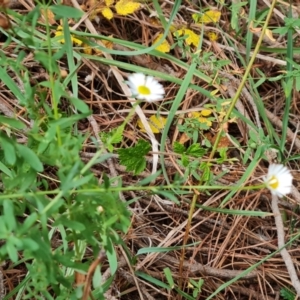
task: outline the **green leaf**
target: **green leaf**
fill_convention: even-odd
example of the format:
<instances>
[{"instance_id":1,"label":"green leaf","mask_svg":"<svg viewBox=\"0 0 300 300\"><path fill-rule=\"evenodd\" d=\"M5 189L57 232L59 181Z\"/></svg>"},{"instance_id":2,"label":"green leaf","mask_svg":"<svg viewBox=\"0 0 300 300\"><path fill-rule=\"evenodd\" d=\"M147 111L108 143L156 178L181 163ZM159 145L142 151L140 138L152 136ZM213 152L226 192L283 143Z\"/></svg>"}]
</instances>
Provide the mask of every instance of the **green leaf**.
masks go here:
<instances>
[{"instance_id":1,"label":"green leaf","mask_svg":"<svg viewBox=\"0 0 300 300\"><path fill-rule=\"evenodd\" d=\"M18 252L15 246L11 241L7 241L5 245L7 253L8 254L11 261L15 263L16 262L18 261Z\"/></svg>"},{"instance_id":2,"label":"green leaf","mask_svg":"<svg viewBox=\"0 0 300 300\"><path fill-rule=\"evenodd\" d=\"M151 147L149 143L143 140L139 140L136 146L125 149L119 149L118 151L120 162L120 163L125 166L127 171L133 171L135 176L139 174L145 169L146 165L146 160L144 156L150 151Z\"/></svg>"},{"instance_id":3,"label":"green leaf","mask_svg":"<svg viewBox=\"0 0 300 300\"><path fill-rule=\"evenodd\" d=\"M154 284L158 286L169 290L171 288L168 285L161 281L147 274L143 273L139 271L136 271L135 274L137 276L144 279L145 280Z\"/></svg>"},{"instance_id":4,"label":"green leaf","mask_svg":"<svg viewBox=\"0 0 300 300\"><path fill-rule=\"evenodd\" d=\"M122 141L123 137L124 125L122 125L118 127L117 128L112 130L112 135L110 140L108 141L112 144L116 143L120 143Z\"/></svg>"},{"instance_id":5,"label":"green leaf","mask_svg":"<svg viewBox=\"0 0 300 300\"><path fill-rule=\"evenodd\" d=\"M157 189L156 194L159 194L163 196L167 199L174 202L174 203L179 204L180 204L180 203L173 193L168 191L162 191L158 190Z\"/></svg>"},{"instance_id":6,"label":"green leaf","mask_svg":"<svg viewBox=\"0 0 300 300\"><path fill-rule=\"evenodd\" d=\"M24 158L24 159L32 168L38 172L42 172L43 170L43 165L40 161L38 157L32 150L27 147L23 145L17 144L16 146L18 150L19 155Z\"/></svg>"},{"instance_id":7,"label":"green leaf","mask_svg":"<svg viewBox=\"0 0 300 300\"><path fill-rule=\"evenodd\" d=\"M40 248L38 243L37 242L30 238L23 238L22 241L23 244L25 249L27 250L36 251Z\"/></svg>"},{"instance_id":8,"label":"green leaf","mask_svg":"<svg viewBox=\"0 0 300 300\"><path fill-rule=\"evenodd\" d=\"M175 141L173 145L173 149L175 153L182 154L186 151L186 148L180 143L176 141Z\"/></svg>"},{"instance_id":9,"label":"green leaf","mask_svg":"<svg viewBox=\"0 0 300 300\"><path fill-rule=\"evenodd\" d=\"M94 289L95 288L97 288L101 286L102 284L101 280L102 276L101 275L100 266L98 265L95 270L94 273L92 281Z\"/></svg>"},{"instance_id":10,"label":"green leaf","mask_svg":"<svg viewBox=\"0 0 300 300\"><path fill-rule=\"evenodd\" d=\"M147 185L156 179L161 173L161 171L157 171L156 173L152 174L149 176L138 182L139 187L140 186L144 186Z\"/></svg>"},{"instance_id":11,"label":"green leaf","mask_svg":"<svg viewBox=\"0 0 300 300\"><path fill-rule=\"evenodd\" d=\"M11 165L15 165L14 164L16 160L16 157L15 148L13 144L13 140L9 140L6 136L0 135L1 148L2 147L4 151L5 160Z\"/></svg>"},{"instance_id":12,"label":"green leaf","mask_svg":"<svg viewBox=\"0 0 300 300\"><path fill-rule=\"evenodd\" d=\"M38 214L35 212L34 212L27 217L22 225L21 229L21 233L24 232L28 231L33 224L38 220Z\"/></svg>"},{"instance_id":13,"label":"green leaf","mask_svg":"<svg viewBox=\"0 0 300 300\"><path fill-rule=\"evenodd\" d=\"M72 7L63 5L54 5L49 7L52 12L58 17L65 18L80 18L83 16L84 12Z\"/></svg>"},{"instance_id":14,"label":"green leaf","mask_svg":"<svg viewBox=\"0 0 300 300\"><path fill-rule=\"evenodd\" d=\"M199 145L201 144L193 144L187 149L186 153L191 156L196 157L202 157L206 152L206 150Z\"/></svg>"},{"instance_id":15,"label":"green leaf","mask_svg":"<svg viewBox=\"0 0 300 300\"><path fill-rule=\"evenodd\" d=\"M1 171L5 174L11 178L13 177L12 173L0 160L0 171Z\"/></svg>"},{"instance_id":16,"label":"green leaf","mask_svg":"<svg viewBox=\"0 0 300 300\"><path fill-rule=\"evenodd\" d=\"M86 227L82 223L72 220L69 219L64 216L61 216L60 218L55 221L54 226L60 225L61 224L68 228L72 229L76 231L81 231L85 230Z\"/></svg>"},{"instance_id":17,"label":"green leaf","mask_svg":"<svg viewBox=\"0 0 300 300\"><path fill-rule=\"evenodd\" d=\"M3 204L4 214L3 214L5 222L9 231L11 232L15 231L16 227L16 220L14 214L14 208L11 200L4 200Z\"/></svg>"},{"instance_id":18,"label":"green leaf","mask_svg":"<svg viewBox=\"0 0 300 300\"><path fill-rule=\"evenodd\" d=\"M296 295L295 293L294 293L289 289L285 287L286 288L282 288L280 291L280 294L283 298L285 300L294 300Z\"/></svg>"},{"instance_id":19,"label":"green leaf","mask_svg":"<svg viewBox=\"0 0 300 300\"><path fill-rule=\"evenodd\" d=\"M170 268L164 268L163 270L165 274L167 280L169 284L171 289L173 289L175 285L172 275Z\"/></svg>"},{"instance_id":20,"label":"green leaf","mask_svg":"<svg viewBox=\"0 0 300 300\"><path fill-rule=\"evenodd\" d=\"M0 116L0 123L6 126L8 125L9 126L16 129L21 129L25 128L25 124L22 122L18 120L13 118L9 118L4 116Z\"/></svg>"},{"instance_id":21,"label":"green leaf","mask_svg":"<svg viewBox=\"0 0 300 300\"><path fill-rule=\"evenodd\" d=\"M182 154L181 161L182 159L182 164L185 168L186 167L189 165L189 159L186 154Z\"/></svg>"},{"instance_id":22,"label":"green leaf","mask_svg":"<svg viewBox=\"0 0 300 300\"><path fill-rule=\"evenodd\" d=\"M74 106L77 110L83 113L90 113L90 112L89 108L85 102L79 99L74 97L70 97L69 99L70 101Z\"/></svg>"}]
</instances>

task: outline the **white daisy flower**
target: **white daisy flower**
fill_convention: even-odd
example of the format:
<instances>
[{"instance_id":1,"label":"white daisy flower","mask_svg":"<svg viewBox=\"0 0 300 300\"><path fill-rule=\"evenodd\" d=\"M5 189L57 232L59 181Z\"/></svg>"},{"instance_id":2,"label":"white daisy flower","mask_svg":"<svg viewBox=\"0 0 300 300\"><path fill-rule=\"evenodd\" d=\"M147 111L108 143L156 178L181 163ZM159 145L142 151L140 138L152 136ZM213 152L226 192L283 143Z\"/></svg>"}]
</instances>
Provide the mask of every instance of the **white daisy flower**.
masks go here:
<instances>
[{"instance_id":1,"label":"white daisy flower","mask_svg":"<svg viewBox=\"0 0 300 300\"><path fill-rule=\"evenodd\" d=\"M264 177L264 181L266 185L266 187L270 190L273 195L277 195L278 197L282 197L290 193L291 191L293 178L288 168L280 164L271 164L269 167L267 176Z\"/></svg>"},{"instance_id":2,"label":"white daisy flower","mask_svg":"<svg viewBox=\"0 0 300 300\"><path fill-rule=\"evenodd\" d=\"M148 102L158 101L159 100L163 99L165 92L163 86L156 80L151 76L147 76L141 73L134 73L128 77L128 81L127 82L131 90L133 98L134 97L135 97L140 100L144 100Z\"/></svg>"}]
</instances>

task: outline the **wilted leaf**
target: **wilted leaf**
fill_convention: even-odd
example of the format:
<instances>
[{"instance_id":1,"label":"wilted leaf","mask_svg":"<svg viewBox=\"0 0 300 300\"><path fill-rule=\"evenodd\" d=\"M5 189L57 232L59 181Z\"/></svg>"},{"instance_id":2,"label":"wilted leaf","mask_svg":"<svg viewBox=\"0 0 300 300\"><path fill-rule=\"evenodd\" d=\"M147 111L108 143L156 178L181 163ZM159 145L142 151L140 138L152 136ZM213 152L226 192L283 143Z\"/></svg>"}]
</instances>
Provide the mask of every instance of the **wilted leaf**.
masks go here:
<instances>
[{"instance_id":1,"label":"wilted leaf","mask_svg":"<svg viewBox=\"0 0 300 300\"><path fill-rule=\"evenodd\" d=\"M44 9L43 7L40 11L41 11L42 18L40 18L40 22L43 23L45 23L45 20L48 24L52 25L56 22L55 19L54 13L48 8Z\"/></svg>"}]
</instances>

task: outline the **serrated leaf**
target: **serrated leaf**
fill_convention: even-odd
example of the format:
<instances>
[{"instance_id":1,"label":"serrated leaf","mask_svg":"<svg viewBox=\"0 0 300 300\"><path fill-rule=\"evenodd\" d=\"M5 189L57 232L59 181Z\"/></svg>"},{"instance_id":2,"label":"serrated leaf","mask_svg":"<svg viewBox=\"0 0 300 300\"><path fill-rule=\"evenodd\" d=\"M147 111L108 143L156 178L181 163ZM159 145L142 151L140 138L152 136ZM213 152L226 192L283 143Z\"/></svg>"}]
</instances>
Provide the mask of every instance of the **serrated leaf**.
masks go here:
<instances>
[{"instance_id":1,"label":"serrated leaf","mask_svg":"<svg viewBox=\"0 0 300 300\"><path fill-rule=\"evenodd\" d=\"M186 149L184 145L176 141L175 141L173 145L173 150L175 153L182 154L186 151Z\"/></svg>"},{"instance_id":2,"label":"serrated leaf","mask_svg":"<svg viewBox=\"0 0 300 300\"><path fill-rule=\"evenodd\" d=\"M112 144L119 143L121 142L123 138L124 126L122 125L116 128L116 129L111 132L113 133L111 138L112 139L108 141Z\"/></svg>"},{"instance_id":3,"label":"serrated leaf","mask_svg":"<svg viewBox=\"0 0 300 300\"><path fill-rule=\"evenodd\" d=\"M206 152L206 150L199 145L201 144L193 144L187 149L186 154L187 154L194 157L202 157Z\"/></svg>"},{"instance_id":4,"label":"serrated leaf","mask_svg":"<svg viewBox=\"0 0 300 300\"><path fill-rule=\"evenodd\" d=\"M296 294L292 292L292 291L287 288L283 288L280 290L280 294L284 299L285 300L294 300L296 295Z\"/></svg>"},{"instance_id":5,"label":"serrated leaf","mask_svg":"<svg viewBox=\"0 0 300 300\"><path fill-rule=\"evenodd\" d=\"M119 149L118 151L120 162L121 164L125 166L127 171L133 171L135 175L137 175L143 171L145 169L146 165L146 159L143 157L150 151L151 147L149 143L143 140L139 140L136 146L130 148L124 149Z\"/></svg>"}]
</instances>

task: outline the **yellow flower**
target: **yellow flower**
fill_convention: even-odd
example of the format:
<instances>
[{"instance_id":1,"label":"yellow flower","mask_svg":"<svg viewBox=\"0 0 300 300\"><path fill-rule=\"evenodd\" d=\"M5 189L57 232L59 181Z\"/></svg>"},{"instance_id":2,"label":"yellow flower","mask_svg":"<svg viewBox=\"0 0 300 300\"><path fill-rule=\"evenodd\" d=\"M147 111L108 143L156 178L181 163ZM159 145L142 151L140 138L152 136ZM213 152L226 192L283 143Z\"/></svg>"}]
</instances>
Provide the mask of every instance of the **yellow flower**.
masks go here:
<instances>
[{"instance_id":1,"label":"yellow flower","mask_svg":"<svg viewBox=\"0 0 300 300\"><path fill-rule=\"evenodd\" d=\"M170 52L170 45L167 40L164 40L159 46L154 49L157 50L161 52L166 53ZM159 34L157 38L154 40L153 44L155 44L162 38L163 34L161 34L163 33Z\"/></svg>"},{"instance_id":2,"label":"yellow flower","mask_svg":"<svg viewBox=\"0 0 300 300\"><path fill-rule=\"evenodd\" d=\"M218 22L220 18L221 14L221 12L216 10L210 10L201 15L197 14L193 14L192 17L197 23L203 23L205 24L213 22L214 23Z\"/></svg>"},{"instance_id":3,"label":"yellow flower","mask_svg":"<svg viewBox=\"0 0 300 300\"><path fill-rule=\"evenodd\" d=\"M175 37L177 33L180 36L188 36L185 38L185 42L189 45L193 45L197 47L199 43L200 37L196 33L189 29L181 29L176 31L175 31L174 35Z\"/></svg>"},{"instance_id":4,"label":"yellow flower","mask_svg":"<svg viewBox=\"0 0 300 300\"><path fill-rule=\"evenodd\" d=\"M218 39L218 34L212 31L208 31L206 34L211 42L217 41Z\"/></svg>"},{"instance_id":5,"label":"yellow flower","mask_svg":"<svg viewBox=\"0 0 300 300\"><path fill-rule=\"evenodd\" d=\"M88 55L92 55L92 49L94 49L90 46L86 44L83 44L83 52Z\"/></svg>"},{"instance_id":6,"label":"yellow flower","mask_svg":"<svg viewBox=\"0 0 300 300\"><path fill-rule=\"evenodd\" d=\"M200 112L193 112L191 113L191 117L196 119L197 120L201 123L206 123L207 126L210 127L212 126L212 122L207 118L205 117L208 116L212 113L211 112L210 110L204 110Z\"/></svg>"},{"instance_id":7,"label":"yellow flower","mask_svg":"<svg viewBox=\"0 0 300 300\"><path fill-rule=\"evenodd\" d=\"M106 19L111 20L113 18L113 14L112 10L108 7L106 7L102 9L101 12L101 13Z\"/></svg>"},{"instance_id":8,"label":"yellow flower","mask_svg":"<svg viewBox=\"0 0 300 300\"><path fill-rule=\"evenodd\" d=\"M201 115L205 117L208 116L210 116L212 113L213 112L209 109L205 109L201 111Z\"/></svg>"},{"instance_id":9,"label":"yellow flower","mask_svg":"<svg viewBox=\"0 0 300 300\"><path fill-rule=\"evenodd\" d=\"M162 128L164 128L167 121L167 119L161 116L152 115L149 119L149 125L153 133L160 133ZM138 127L140 128L142 132L146 132L146 131L143 124L140 119L137 122Z\"/></svg>"},{"instance_id":10,"label":"yellow flower","mask_svg":"<svg viewBox=\"0 0 300 300\"><path fill-rule=\"evenodd\" d=\"M105 0L104 3L104 4L99 2L101 1L97 0L88 0L87 3L88 3L88 7L91 9L91 13L89 17L90 20L96 20L97 23L99 20L98 16L97 15L101 13L106 19L111 20L113 17L113 13L110 7L111 6L114 4L114 0Z\"/></svg>"},{"instance_id":11,"label":"yellow flower","mask_svg":"<svg viewBox=\"0 0 300 300\"><path fill-rule=\"evenodd\" d=\"M55 37L61 37L61 39L59 39L59 42L63 44L65 43L65 41L63 31L63 27L60 25L59 25L56 30L55 35ZM71 34L71 39L72 43L73 43L78 46L80 46L84 43L79 39L78 39L72 35Z\"/></svg>"},{"instance_id":12,"label":"yellow flower","mask_svg":"<svg viewBox=\"0 0 300 300\"><path fill-rule=\"evenodd\" d=\"M116 3L115 8L118 14L121 15L128 15L133 13L140 8L140 3L137 3L133 1L129 0L121 0Z\"/></svg>"}]
</instances>

